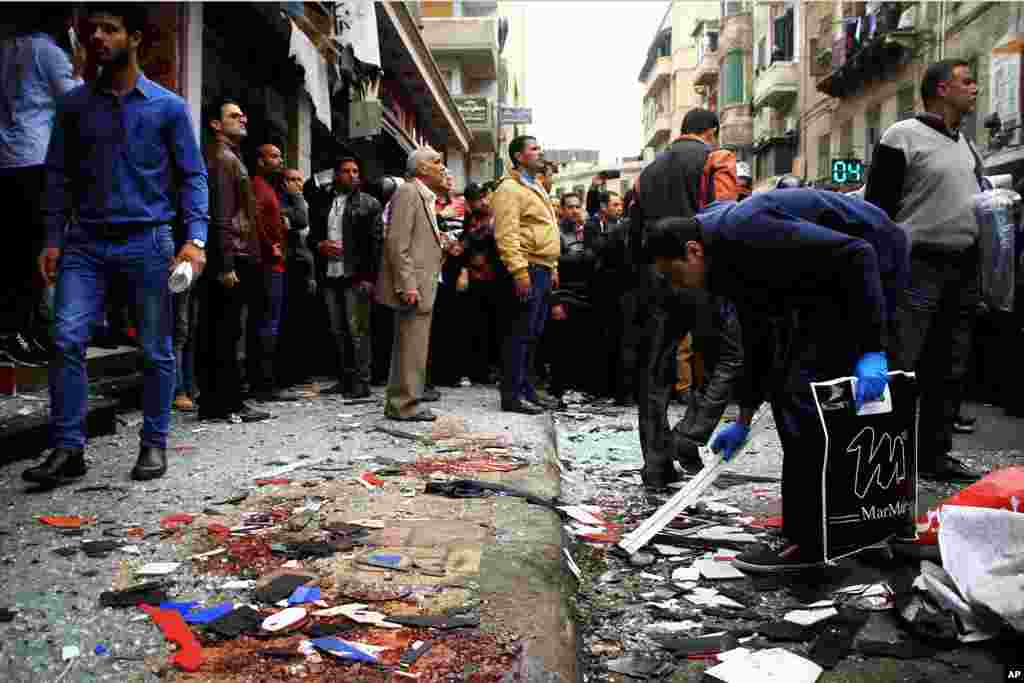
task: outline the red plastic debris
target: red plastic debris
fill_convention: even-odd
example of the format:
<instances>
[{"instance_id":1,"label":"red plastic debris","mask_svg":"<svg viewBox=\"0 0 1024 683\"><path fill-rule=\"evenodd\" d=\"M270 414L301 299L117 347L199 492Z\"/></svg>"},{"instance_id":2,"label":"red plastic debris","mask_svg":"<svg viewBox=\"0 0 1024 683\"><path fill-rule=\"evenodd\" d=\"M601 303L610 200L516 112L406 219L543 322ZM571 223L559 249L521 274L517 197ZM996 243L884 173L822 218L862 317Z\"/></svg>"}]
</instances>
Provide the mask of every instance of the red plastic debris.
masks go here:
<instances>
[{"instance_id":1,"label":"red plastic debris","mask_svg":"<svg viewBox=\"0 0 1024 683\"><path fill-rule=\"evenodd\" d=\"M765 529L774 528L782 528L783 524L783 516L770 516L767 517L756 519L748 525L754 528L761 528Z\"/></svg>"},{"instance_id":2,"label":"red plastic debris","mask_svg":"<svg viewBox=\"0 0 1024 683\"><path fill-rule=\"evenodd\" d=\"M364 472L359 476L359 480L365 484L374 487L381 487L385 485L385 481L371 472Z\"/></svg>"},{"instance_id":3,"label":"red plastic debris","mask_svg":"<svg viewBox=\"0 0 1024 683\"><path fill-rule=\"evenodd\" d=\"M160 523L161 527L166 530L173 530L178 528L179 526L191 524L194 519L194 516L186 513L177 513L164 517Z\"/></svg>"},{"instance_id":4,"label":"red plastic debris","mask_svg":"<svg viewBox=\"0 0 1024 683\"><path fill-rule=\"evenodd\" d=\"M926 514L918 517L917 522L918 538L917 543L923 545L937 545L940 520L940 512L943 507L948 505L1010 510L1016 512L1024 512L1024 466L1010 466L990 473L977 482L967 487L943 501L934 508L929 509Z\"/></svg>"},{"instance_id":5,"label":"red plastic debris","mask_svg":"<svg viewBox=\"0 0 1024 683\"><path fill-rule=\"evenodd\" d=\"M181 649L171 657L171 663L183 670L189 672L197 671L202 664L203 658L201 646L178 611L161 609L140 603L139 607L144 610L161 629L166 639L177 644Z\"/></svg>"},{"instance_id":6,"label":"red plastic debris","mask_svg":"<svg viewBox=\"0 0 1024 683\"><path fill-rule=\"evenodd\" d=\"M68 516L42 516L38 518L40 522L46 525L60 528L73 529L77 529L81 527L92 523L96 521L96 517Z\"/></svg>"},{"instance_id":7,"label":"red plastic debris","mask_svg":"<svg viewBox=\"0 0 1024 683\"><path fill-rule=\"evenodd\" d=\"M291 483L291 480L286 478L272 478L268 479L258 479L254 481L257 486L274 485L286 485Z\"/></svg>"},{"instance_id":8,"label":"red plastic debris","mask_svg":"<svg viewBox=\"0 0 1024 683\"><path fill-rule=\"evenodd\" d=\"M230 536L231 531L230 528L224 525L216 523L212 523L207 526L208 533L222 540Z\"/></svg>"}]
</instances>

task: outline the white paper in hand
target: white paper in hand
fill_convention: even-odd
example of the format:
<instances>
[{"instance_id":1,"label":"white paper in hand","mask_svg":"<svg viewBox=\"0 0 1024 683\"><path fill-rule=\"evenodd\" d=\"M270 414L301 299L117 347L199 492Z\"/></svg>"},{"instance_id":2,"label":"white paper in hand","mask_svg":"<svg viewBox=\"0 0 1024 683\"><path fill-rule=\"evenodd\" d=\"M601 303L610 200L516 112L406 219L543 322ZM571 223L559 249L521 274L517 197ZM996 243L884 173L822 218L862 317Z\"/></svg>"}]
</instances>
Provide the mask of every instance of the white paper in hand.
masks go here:
<instances>
[{"instance_id":1,"label":"white paper in hand","mask_svg":"<svg viewBox=\"0 0 1024 683\"><path fill-rule=\"evenodd\" d=\"M172 272L168 281L169 288L172 293L177 294L184 292L191 286L194 274L190 261L182 261Z\"/></svg>"}]
</instances>

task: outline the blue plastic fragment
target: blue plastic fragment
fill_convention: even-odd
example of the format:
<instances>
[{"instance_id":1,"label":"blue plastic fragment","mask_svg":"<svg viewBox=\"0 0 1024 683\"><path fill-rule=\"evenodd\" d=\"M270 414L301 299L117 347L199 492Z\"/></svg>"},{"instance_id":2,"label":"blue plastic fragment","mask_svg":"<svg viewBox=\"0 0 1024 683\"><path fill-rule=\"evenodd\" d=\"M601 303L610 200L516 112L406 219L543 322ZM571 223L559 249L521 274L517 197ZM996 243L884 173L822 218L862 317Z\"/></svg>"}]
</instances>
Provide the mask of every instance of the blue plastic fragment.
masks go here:
<instances>
[{"instance_id":1,"label":"blue plastic fragment","mask_svg":"<svg viewBox=\"0 0 1024 683\"><path fill-rule=\"evenodd\" d=\"M400 565L403 557L399 555L377 554L373 554L368 557L371 560L378 563L396 566Z\"/></svg>"},{"instance_id":2,"label":"blue plastic fragment","mask_svg":"<svg viewBox=\"0 0 1024 683\"><path fill-rule=\"evenodd\" d=\"M216 606L201 610L190 612L184 615L184 622L191 624L199 624L204 625L216 620L234 610L234 604L230 602L226 602Z\"/></svg>"},{"instance_id":3,"label":"blue plastic fragment","mask_svg":"<svg viewBox=\"0 0 1024 683\"><path fill-rule=\"evenodd\" d=\"M315 639L311 641L315 647L332 655L343 659L374 664L378 663L379 659L375 656L358 647L358 644L351 643L337 638L328 637Z\"/></svg>"},{"instance_id":4,"label":"blue plastic fragment","mask_svg":"<svg viewBox=\"0 0 1024 683\"><path fill-rule=\"evenodd\" d=\"M107 655L109 653L107 648L101 644L97 644L94 650L95 654L99 656Z\"/></svg>"},{"instance_id":5,"label":"blue plastic fragment","mask_svg":"<svg viewBox=\"0 0 1024 683\"><path fill-rule=\"evenodd\" d=\"M289 605L296 605L305 603L314 602L321 599L320 587L298 586L288 600Z\"/></svg>"},{"instance_id":6,"label":"blue plastic fragment","mask_svg":"<svg viewBox=\"0 0 1024 683\"><path fill-rule=\"evenodd\" d=\"M163 602L159 604L160 609L164 609L177 611L184 617L192 610L199 606L199 602L191 601L193 602Z\"/></svg>"}]
</instances>

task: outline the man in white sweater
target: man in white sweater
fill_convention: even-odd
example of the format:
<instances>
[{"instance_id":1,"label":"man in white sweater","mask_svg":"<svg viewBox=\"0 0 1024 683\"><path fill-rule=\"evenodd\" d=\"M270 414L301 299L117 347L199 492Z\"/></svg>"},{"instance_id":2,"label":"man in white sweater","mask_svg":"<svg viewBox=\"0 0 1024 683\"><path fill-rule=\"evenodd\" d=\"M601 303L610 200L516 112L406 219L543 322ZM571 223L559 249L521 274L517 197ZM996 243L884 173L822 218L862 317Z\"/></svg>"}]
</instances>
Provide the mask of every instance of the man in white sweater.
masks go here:
<instances>
[{"instance_id":1,"label":"man in white sweater","mask_svg":"<svg viewBox=\"0 0 1024 683\"><path fill-rule=\"evenodd\" d=\"M977 221L973 218L973 196L982 190L982 163L970 139L959 129L963 120L975 107L979 89L967 61L943 60L928 67L919 89L926 112L894 124L884 133L875 151L864 198L886 211L892 220L903 225L912 240L910 283L895 315L896 338L892 350L895 369L916 370L921 389L918 460L921 477L943 481L973 481L979 477L949 455L952 445L952 428L968 363L975 312L979 300L978 273Z\"/></svg>"}]
</instances>

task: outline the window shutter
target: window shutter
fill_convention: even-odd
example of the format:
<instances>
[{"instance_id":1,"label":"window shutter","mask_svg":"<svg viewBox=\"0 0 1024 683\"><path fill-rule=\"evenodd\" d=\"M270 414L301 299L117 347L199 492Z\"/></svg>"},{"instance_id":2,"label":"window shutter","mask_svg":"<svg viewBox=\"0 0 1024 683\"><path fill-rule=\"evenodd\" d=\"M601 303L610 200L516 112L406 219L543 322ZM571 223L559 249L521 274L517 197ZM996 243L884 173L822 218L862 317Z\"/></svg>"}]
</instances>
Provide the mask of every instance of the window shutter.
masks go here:
<instances>
[{"instance_id":1,"label":"window shutter","mask_svg":"<svg viewBox=\"0 0 1024 683\"><path fill-rule=\"evenodd\" d=\"M773 35L772 60L773 64L777 55L781 55L780 59L784 59L787 52L786 19L786 15L782 15L773 19L774 29Z\"/></svg>"},{"instance_id":2,"label":"window shutter","mask_svg":"<svg viewBox=\"0 0 1024 683\"><path fill-rule=\"evenodd\" d=\"M724 104L729 105L741 103L744 99L743 76L743 55L742 51L734 51L727 56L726 65L726 91L724 99Z\"/></svg>"}]
</instances>

